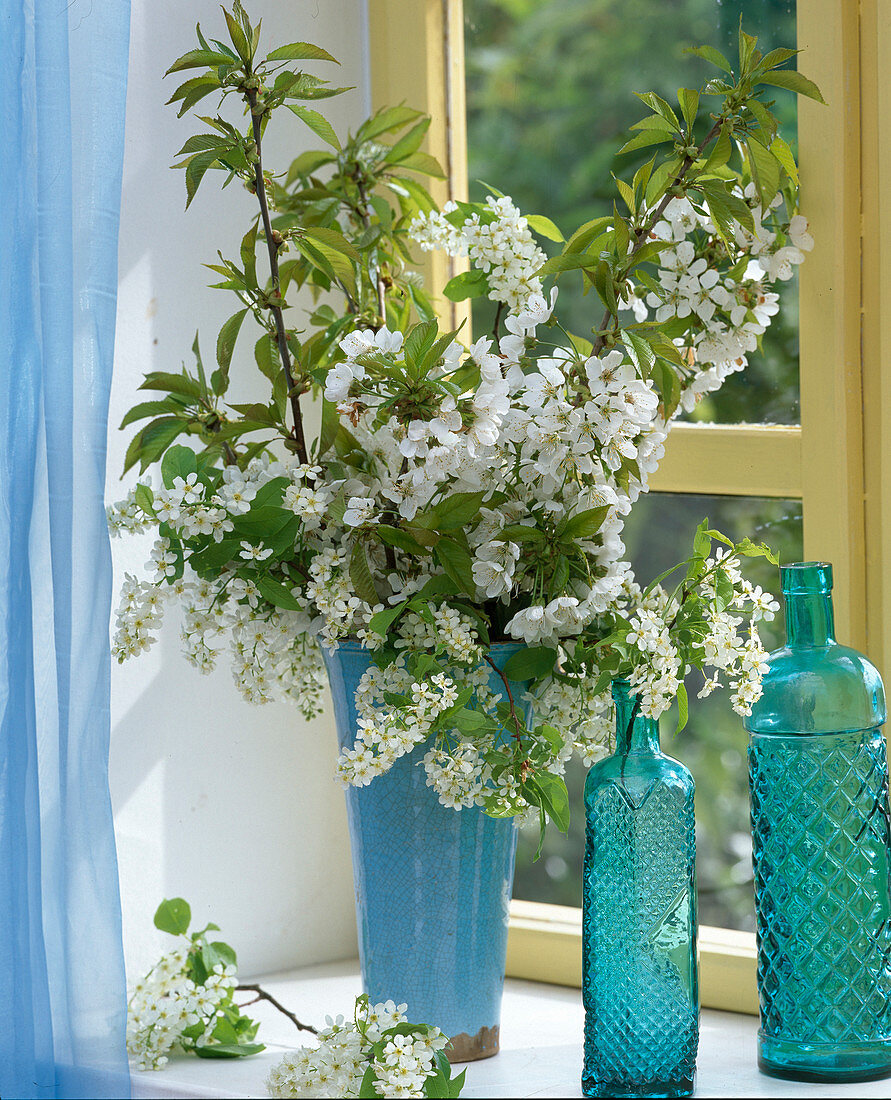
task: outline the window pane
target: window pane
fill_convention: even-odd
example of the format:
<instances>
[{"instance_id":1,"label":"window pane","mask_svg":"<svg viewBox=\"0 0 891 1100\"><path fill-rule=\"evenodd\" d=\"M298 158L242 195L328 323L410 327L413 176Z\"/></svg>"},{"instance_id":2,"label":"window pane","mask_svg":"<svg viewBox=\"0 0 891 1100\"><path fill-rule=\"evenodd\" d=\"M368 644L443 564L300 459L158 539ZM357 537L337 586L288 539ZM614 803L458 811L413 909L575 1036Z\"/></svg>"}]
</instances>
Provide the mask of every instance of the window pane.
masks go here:
<instances>
[{"instance_id":1,"label":"window pane","mask_svg":"<svg viewBox=\"0 0 891 1100\"><path fill-rule=\"evenodd\" d=\"M662 748L689 766L696 783L697 863L701 923L747 930L754 928L746 755L747 736L740 719L731 709L726 689L700 701L696 696L702 681L697 674L689 678L690 716L687 728L675 738L676 715L671 711L662 718ZM625 543L639 580L643 584L689 554L693 532L703 517L736 540L746 535L773 546L785 561L802 559L802 530L800 501L653 493L639 499L625 528ZM566 775L573 807L569 838L553 831L546 838L541 859L533 863L538 834L520 835L514 897L574 906L581 905L581 872L585 829L582 794L586 770L574 760ZM760 558L745 564L745 576L769 591L778 592L777 570ZM765 624L761 635L768 650L782 643L782 623Z\"/></svg>"},{"instance_id":2,"label":"window pane","mask_svg":"<svg viewBox=\"0 0 891 1100\"><path fill-rule=\"evenodd\" d=\"M566 231L611 210L615 192L609 171L625 175L650 158L651 148L616 158L627 127L643 115L633 91L653 90L674 101L678 84L696 87L715 74L714 68L683 51L688 45L713 44L734 59L740 14L765 51L777 45L795 46L795 0L474 0L464 0L467 85L468 147L471 198L478 201L488 193L479 180L510 194L524 212L548 214ZM702 401L691 419L723 423L799 423L797 287L792 282L780 284L781 310L764 337L762 352L751 355L748 370L730 377L721 390ZM574 333L586 334L600 318L593 294L583 298L579 280L565 277L560 281L561 318ZM777 88L775 110L794 149L796 119L795 96ZM490 331L495 315L490 303L474 303L474 332Z\"/></svg>"}]
</instances>

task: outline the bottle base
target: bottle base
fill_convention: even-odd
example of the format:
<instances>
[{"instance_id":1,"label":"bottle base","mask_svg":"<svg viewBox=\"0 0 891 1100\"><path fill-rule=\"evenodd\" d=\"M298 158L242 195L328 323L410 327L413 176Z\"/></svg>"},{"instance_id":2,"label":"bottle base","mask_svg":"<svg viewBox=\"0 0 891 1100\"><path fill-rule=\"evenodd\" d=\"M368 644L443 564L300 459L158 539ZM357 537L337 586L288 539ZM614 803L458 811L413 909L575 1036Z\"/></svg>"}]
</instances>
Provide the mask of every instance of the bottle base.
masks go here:
<instances>
[{"instance_id":1,"label":"bottle base","mask_svg":"<svg viewBox=\"0 0 891 1100\"><path fill-rule=\"evenodd\" d=\"M624 1100L628 1098L642 1098L650 1099L688 1097L692 1095L694 1090L694 1078L671 1081L650 1081L622 1082L582 1075L582 1092L585 1097Z\"/></svg>"},{"instance_id":2,"label":"bottle base","mask_svg":"<svg viewBox=\"0 0 891 1100\"><path fill-rule=\"evenodd\" d=\"M762 1073L777 1078L817 1082L851 1082L875 1080L891 1075L891 1038L869 1042L835 1044L795 1042L759 1034L758 1047L758 1066Z\"/></svg>"}]
</instances>

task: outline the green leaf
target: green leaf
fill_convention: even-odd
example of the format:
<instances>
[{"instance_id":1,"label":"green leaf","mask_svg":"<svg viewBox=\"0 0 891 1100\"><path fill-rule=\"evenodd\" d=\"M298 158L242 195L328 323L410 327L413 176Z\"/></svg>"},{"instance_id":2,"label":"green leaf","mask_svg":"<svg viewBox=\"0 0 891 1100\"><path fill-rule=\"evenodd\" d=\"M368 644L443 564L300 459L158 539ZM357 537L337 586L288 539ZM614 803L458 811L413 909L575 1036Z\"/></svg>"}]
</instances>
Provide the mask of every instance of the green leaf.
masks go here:
<instances>
[{"instance_id":1,"label":"green leaf","mask_svg":"<svg viewBox=\"0 0 891 1100\"><path fill-rule=\"evenodd\" d=\"M648 376L656 361L656 353L645 338L640 335L628 330L622 330L621 335L626 344L626 348L634 364L644 377Z\"/></svg>"},{"instance_id":2,"label":"green leaf","mask_svg":"<svg viewBox=\"0 0 891 1100\"><path fill-rule=\"evenodd\" d=\"M199 1047L190 1048L198 1057L208 1059L217 1059L247 1057L260 1053L266 1049L265 1044L247 1043L215 1043L211 1042Z\"/></svg>"},{"instance_id":3,"label":"green leaf","mask_svg":"<svg viewBox=\"0 0 891 1100\"><path fill-rule=\"evenodd\" d=\"M399 163L418 151L432 120L428 117L423 117L393 145L385 157L385 161L390 164Z\"/></svg>"},{"instance_id":4,"label":"green leaf","mask_svg":"<svg viewBox=\"0 0 891 1100\"><path fill-rule=\"evenodd\" d=\"M255 345L254 353L257 365L263 375L271 382L275 382L281 370L281 364L279 356L277 340L273 334L267 332L259 338Z\"/></svg>"},{"instance_id":5,"label":"green leaf","mask_svg":"<svg viewBox=\"0 0 891 1100\"><path fill-rule=\"evenodd\" d=\"M353 244L345 238L343 234L334 229L327 227L310 226L304 229L305 234L316 242L344 255L356 262L361 262L362 257Z\"/></svg>"},{"instance_id":6,"label":"green leaf","mask_svg":"<svg viewBox=\"0 0 891 1100\"><path fill-rule=\"evenodd\" d=\"M778 123L774 115L756 99L752 98L747 101L746 106L756 119L760 128L764 132L759 136L763 144L769 145L777 131Z\"/></svg>"},{"instance_id":7,"label":"green leaf","mask_svg":"<svg viewBox=\"0 0 891 1100\"><path fill-rule=\"evenodd\" d=\"M565 555L560 554L557 558L548 586L548 590L551 596L557 596L563 593L568 582L570 573L569 561Z\"/></svg>"},{"instance_id":8,"label":"green leaf","mask_svg":"<svg viewBox=\"0 0 891 1100\"><path fill-rule=\"evenodd\" d=\"M402 613L407 605L407 601L396 606L377 613L372 616L369 621L369 626L372 631L385 637L388 635L391 627L396 620Z\"/></svg>"},{"instance_id":9,"label":"green leaf","mask_svg":"<svg viewBox=\"0 0 891 1100\"><path fill-rule=\"evenodd\" d=\"M710 213L718 231L725 241L732 241L736 222L740 223L751 231L753 227L753 221L751 211L745 202L737 196L729 193L725 186L717 181L709 181L696 184L702 192Z\"/></svg>"},{"instance_id":10,"label":"green leaf","mask_svg":"<svg viewBox=\"0 0 891 1100\"><path fill-rule=\"evenodd\" d=\"M428 581L424 585L414 596L413 600L423 601L437 595L458 595L458 588L455 582L447 576L438 575L433 577Z\"/></svg>"},{"instance_id":11,"label":"green leaf","mask_svg":"<svg viewBox=\"0 0 891 1100\"><path fill-rule=\"evenodd\" d=\"M731 73L732 69L730 62L721 52L714 47L709 45L686 48L684 52L693 54L706 60L720 68L726 72Z\"/></svg>"},{"instance_id":12,"label":"green leaf","mask_svg":"<svg viewBox=\"0 0 891 1100\"><path fill-rule=\"evenodd\" d=\"M256 265L256 243L259 219L255 219L250 228L244 236L240 246L240 255L245 275L245 280L248 285L253 287L257 284Z\"/></svg>"},{"instance_id":13,"label":"green leaf","mask_svg":"<svg viewBox=\"0 0 891 1100\"><path fill-rule=\"evenodd\" d=\"M442 537L434 549L434 554L450 579L463 591L469 595L474 595L476 588L472 571L472 559L470 553L456 539L449 537Z\"/></svg>"},{"instance_id":14,"label":"green leaf","mask_svg":"<svg viewBox=\"0 0 891 1100\"><path fill-rule=\"evenodd\" d=\"M788 144L781 136L777 135L770 144L770 151L781 165L795 186L799 185L799 175L793 152Z\"/></svg>"},{"instance_id":15,"label":"green leaf","mask_svg":"<svg viewBox=\"0 0 891 1100\"><path fill-rule=\"evenodd\" d=\"M191 921L191 910L188 903L184 898L164 899L156 911L154 917L155 928L173 935L182 935L186 933Z\"/></svg>"},{"instance_id":16,"label":"green leaf","mask_svg":"<svg viewBox=\"0 0 891 1100\"><path fill-rule=\"evenodd\" d=\"M560 243L565 242L565 237L555 223L549 218L543 215L526 215L526 220L530 228L540 235L552 241Z\"/></svg>"},{"instance_id":17,"label":"green leaf","mask_svg":"<svg viewBox=\"0 0 891 1100\"><path fill-rule=\"evenodd\" d=\"M192 473L197 473L197 456L191 448L184 446L178 445L169 447L163 457L161 468L162 478L165 486L169 489L173 487L174 479L178 477L185 479Z\"/></svg>"},{"instance_id":18,"label":"green leaf","mask_svg":"<svg viewBox=\"0 0 891 1100\"><path fill-rule=\"evenodd\" d=\"M277 48L268 54L265 60L269 62L292 60L324 60L340 64L330 53L318 46L307 42L295 42Z\"/></svg>"},{"instance_id":19,"label":"green leaf","mask_svg":"<svg viewBox=\"0 0 891 1100\"><path fill-rule=\"evenodd\" d=\"M570 808L568 792L563 778L550 772L541 771L536 773L535 777L528 780L528 785L535 785L541 797L541 804L550 818L561 832L567 832L570 821Z\"/></svg>"},{"instance_id":20,"label":"green leaf","mask_svg":"<svg viewBox=\"0 0 891 1100\"><path fill-rule=\"evenodd\" d=\"M524 648L511 656L505 663L502 670L509 680L520 682L535 679L539 679L550 674L556 661L557 655L556 649L542 646Z\"/></svg>"},{"instance_id":21,"label":"green leaf","mask_svg":"<svg viewBox=\"0 0 891 1100\"><path fill-rule=\"evenodd\" d=\"M698 112L699 96L698 91L685 88L681 88L678 92L679 103L689 132L691 132Z\"/></svg>"},{"instance_id":22,"label":"green leaf","mask_svg":"<svg viewBox=\"0 0 891 1100\"><path fill-rule=\"evenodd\" d=\"M170 443L186 430L186 424L180 417L162 417L152 421L135 436L128 447L125 458L124 474L138 462L140 463L140 472L144 472L148 466L160 458Z\"/></svg>"},{"instance_id":23,"label":"green leaf","mask_svg":"<svg viewBox=\"0 0 891 1100\"><path fill-rule=\"evenodd\" d=\"M360 540L354 544L350 559L349 574L356 594L369 605L373 606L380 602L368 562L364 545Z\"/></svg>"},{"instance_id":24,"label":"green leaf","mask_svg":"<svg viewBox=\"0 0 891 1100\"><path fill-rule=\"evenodd\" d=\"M288 524L294 517L290 511L276 506L256 506L253 501L250 510L246 513L233 517L233 527L236 534L253 539L263 540L275 534Z\"/></svg>"},{"instance_id":25,"label":"green leaf","mask_svg":"<svg viewBox=\"0 0 891 1100\"><path fill-rule=\"evenodd\" d=\"M611 221L610 216L603 216L591 220L585 223L574 232L567 242L563 250L564 253L581 253L588 247L595 238L601 234Z\"/></svg>"},{"instance_id":26,"label":"green leaf","mask_svg":"<svg viewBox=\"0 0 891 1100\"><path fill-rule=\"evenodd\" d=\"M433 320L428 322L421 322L413 327L406 338L404 346L404 355L407 362L413 364L417 363L431 348L439 332L437 322Z\"/></svg>"},{"instance_id":27,"label":"green leaf","mask_svg":"<svg viewBox=\"0 0 891 1100\"><path fill-rule=\"evenodd\" d=\"M145 377L139 388L143 390L160 390L197 400L201 398L202 394L201 386L197 380L185 374L179 374L163 372L150 372Z\"/></svg>"},{"instance_id":28,"label":"green leaf","mask_svg":"<svg viewBox=\"0 0 891 1100\"><path fill-rule=\"evenodd\" d=\"M654 129L645 129L636 134L625 143L618 151L619 155L637 150L646 147L667 142L674 140L674 134L665 131Z\"/></svg>"},{"instance_id":29,"label":"green leaf","mask_svg":"<svg viewBox=\"0 0 891 1100\"><path fill-rule=\"evenodd\" d=\"M288 104L289 109L307 125L315 133L327 143L339 151L341 148L341 144L331 123L320 112L295 104Z\"/></svg>"},{"instance_id":30,"label":"green leaf","mask_svg":"<svg viewBox=\"0 0 891 1100\"><path fill-rule=\"evenodd\" d=\"M275 606L288 610L302 610L301 604L284 585L268 576L261 576L256 581L257 588L266 600Z\"/></svg>"},{"instance_id":31,"label":"green leaf","mask_svg":"<svg viewBox=\"0 0 891 1100\"><path fill-rule=\"evenodd\" d=\"M135 421L168 413L181 414L185 411L186 405L172 397L165 400L152 401L140 403L131 408L124 417L120 425L121 430Z\"/></svg>"},{"instance_id":32,"label":"green leaf","mask_svg":"<svg viewBox=\"0 0 891 1100\"><path fill-rule=\"evenodd\" d=\"M678 722L676 730L676 734L681 732L686 726L688 719L688 697L685 685L682 681L679 683L677 696L678 702Z\"/></svg>"},{"instance_id":33,"label":"green leaf","mask_svg":"<svg viewBox=\"0 0 891 1100\"><path fill-rule=\"evenodd\" d=\"M523 524L512 524L505 527L494 537L499 540L506 541L522 542L526 541L531 542L540 542L546 539L545 533L536 527Z\"/></svg>"},{"instance_id":34,"label":"green leaf","mask_svg":"<svg viewBox=\"0 0 891 1100\"><path fill-rule=\"evenodd\" d=\"M732 152L733 146L726 127L722 127L709 154L703 169L705 173L713 172L727 164Z\"/></svg>"},{"instance_id":35,"label":"green leaf","mask_svg":"<svg viewBox=\"0 0 891 1100\"><path fill-rule=\"evenodd\" d=\"M189 563L194 571L201 576L217 576L220 569L234 558L239 553L239 541L230 538L216 542L212 541L199 552L192 554Z\"/></svg>"},{"instance_id":36,"label":"green leaf","mask_svg":"<svg viewBox=\"0 0 891 1100\"><path fill-rule=\"evenodd\" d=\"M223 13L226 20L232 42L242 61L248 66L252 59L251 45L248 41L244 29L235 17L223 7Z\"/></svg>"},{"instance_id":37,"label":"green leaf","mask_svg":"<svg viewBox=\"0 0 891 1100\"><path fill-rule=\"evenodd\" d=\"M562 528L559 532L563 537L572 539L589 537L599 531L609 511L609 505L585 510L573 516L562 524Z\"/></svg>"},{"instance_id":38,"label":"green leaf","mask_svg":"<svg viewBox=\"0 0 891 1100\"><path fill-rule=\"evenodd\" d=\"M582 252L578 253L565 253L549 258L535 273L540 276L560 273L567 270L590 269L596 266L599 261L599 257L589 252Z\"/></svg>"},{"instance_id":39,"label":"green leaf","mask_svg":"<svg viewBox=\"0 0 891 1100\"><path fill-rule=\"evenodd\" d=\"M825 105L822 94L816 84L795 70L776 70L764 74L758 77L758 83L765 84L788 89L798 94L803 95Z\"/></svg>"},{"instance_id":40,"label":"green leaf","mask_svg":"<svg viewBox=\"0 0 891 1100\"><path fill-rule=\"evenodd\" d=\"M464 526L477 515L483 500L487 494L486 491L468 493L455 493L437 504L433 510L435 518L432 526L441 531L455 530Z\"/></svg>"},{"instance_id":41,"label":"green leaf","mask_svg":"<svg viewBox=\"0 0 891 1100\"><path fill-rule=\"evenodd\" d=\"M776 48L763 57L757 68L765 71L776 67L784 63L802 51L790 48Z\"/></svg>"},{"instance_id":42,"label":"green leaf","mask_svg":"<svg viewBox=\"0 0 891 1100\"><path fill-rule=\"evenodd\" d=\"M224 323L218 335L216 352L222 378L228 381L229 369L236 340L248 309L244 308L233 315Z\"/></svg>"},{"instance_id":43,"label":"green leaf","mask_svg":"<svg viewBox=\"0 0 891 1100\"><path fill-rule=\"evenodd\" d=\"M753 176L763 207L768 208L779 188L781 179L780 167L778 162L768 149L755 138L750 136L746 139L745 143Z\"/></svg>"},{"instance_id":44,"label":"green leaf","mask_svg":"<svg viewBox=\"0 0 891 1100\"><path fill-rule=\"evenodd\" d=\"M437 159L426 153L419 151L407 157L402 158L401 167L444 180L445 174Z\"/></svg>"},{"instance_id":45,"label":"green leaf","mask_svg":"<svg viewBox=\"0 0 891 1100\"><path fill-rule=\"evenodd\" d=\"M220 941L205 944L201 951L202 960L209 973L213 972L214 967L219 964L233 967L237 965L237 957L235 951L227 944Z\"/></svg>"},{"instance_id":46,"label":"green leaf","mask_svg":"<svg viewBox=\"0 0 891 1100\"><path fill-rule=\"evenodd\" d=\"M223 53L210 50L196 49L187 52L175 61L165 73L167 75L190 68L202 67L213 68L223 66L234 66L235 62L233 58Z\"/></svg>"},{"instance_id":47,"label":"green leaf","mask_svg":"<svg viewBox=\"0 0 891 1100\"><path fill-rule=\"evenodd\" d=\"M377 1079L373 1064L369 1064L364 1074L359 1087L358 1096L361 1100L376 1100L380 1096L374 1087L374 1083Z\"/></svg>"},{"instance_id":48,"label":"green leaf","mask_svg":"<svg viewBox=\"0 0 891 1100\"><path fill-rule=\"evenodd\" d=\"M147 485L141 483L136 486L134 494L135 503L145 512L149 514L153 514L153 505L154 497L151 488Z\"/></svg>"},{"instance_id":49,"label":"green leaf","mask_svg":"<svg viewBox=\"0 0 891 1100\"><path fill-rule=\"evenodd\" d=\"M379 523L374 526L373 531L384 543L398 548L409 554L424 554L424 548L413 536L403 529L386 524Z\"/></svg>"},{"instance_id":50,"label":"green leaf","mask_svg":"<svg viewBox=\"0 0 891 1100\"><path fill-rule=\"evenodd\" d=\"M455 276L448 281L443 289L443 296L454 302L486 296L489 292L490 288L487 275L478 269L472 269Z\"/></svg>"},{"instance_id":51,"label":"green leaf","mask_svg":"<svg viewBox=\"0 0 891 1100\"><path fill-rule=\"evenodd\" d=\"M672 107L663 99L654 92L638 93L633 93L645 104L671 124L677 131L681 130L679 121Z\"/></svg>"},{"instance_id":52,"label":"green leaf","mask_svg":"<svg viewBox=\"0 0 891 1100\"><path fill-rule=\"evenodd\" d=\"M693 546L693 551L694 555L704 558L708 556L711 550L711 536L709 528L709 521L706 517L699 524L694 535Z\"/></svg>"},{"instance_id":53,"label":"green leaf","mask_svg":"<svg viewBox=\"0 0 891 1100\"><path fill-rule=\"evenodd\" d=\"M211 150L206 152L197 154L190 159L185 169L185 177L187 193L186 209L188 209L207 170L219 160L216 150Z\"/></svg>"}]
</instances>

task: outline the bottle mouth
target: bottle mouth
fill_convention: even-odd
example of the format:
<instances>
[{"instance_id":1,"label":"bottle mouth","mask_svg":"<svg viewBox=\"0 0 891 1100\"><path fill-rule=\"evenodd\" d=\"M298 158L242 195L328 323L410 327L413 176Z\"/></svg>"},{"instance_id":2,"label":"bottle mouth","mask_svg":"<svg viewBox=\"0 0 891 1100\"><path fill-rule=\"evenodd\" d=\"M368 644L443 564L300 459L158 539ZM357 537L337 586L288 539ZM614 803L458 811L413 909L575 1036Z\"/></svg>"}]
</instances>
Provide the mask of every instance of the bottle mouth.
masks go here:
<instances>
[{"instance_id":1,"label":"bottle mouth","mask_svg":"<svg viewBox=\"0 0 891 1100\"><path fill-rule=\"evenodd\" d=\"M827 594L831 592L833 586L832 565L827 562L799 562L781 566L780 571L782 591L784 595L810 595Z\"/></svg>"}]
</instances>

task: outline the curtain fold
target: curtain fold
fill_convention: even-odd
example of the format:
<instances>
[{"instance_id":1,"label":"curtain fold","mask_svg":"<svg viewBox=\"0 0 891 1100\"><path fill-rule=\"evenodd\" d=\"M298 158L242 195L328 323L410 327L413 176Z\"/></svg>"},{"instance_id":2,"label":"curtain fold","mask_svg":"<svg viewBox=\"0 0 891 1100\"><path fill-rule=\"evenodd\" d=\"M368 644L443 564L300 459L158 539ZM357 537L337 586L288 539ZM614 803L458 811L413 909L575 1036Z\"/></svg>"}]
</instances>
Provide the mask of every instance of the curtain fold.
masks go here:
<instances>
[{"instance_id":1,"label":"curtain fold","mask_svg":"<svg viewBox=\"0 0 891 1100\"><path fill-rule=\"evenodd\" d=\"M112 365L117 282L117 252L129 28L129 0L0 0L0 1002L4 1007L0 1039L0 1097L125 1097L131 1095L124 1043L126 1004L116 857L108 786L110 558L104 511L107 411Z\"/></svg>"}]
</instances>

